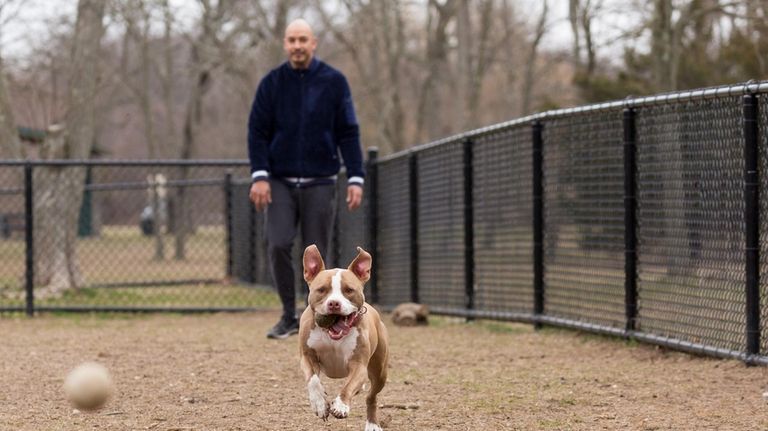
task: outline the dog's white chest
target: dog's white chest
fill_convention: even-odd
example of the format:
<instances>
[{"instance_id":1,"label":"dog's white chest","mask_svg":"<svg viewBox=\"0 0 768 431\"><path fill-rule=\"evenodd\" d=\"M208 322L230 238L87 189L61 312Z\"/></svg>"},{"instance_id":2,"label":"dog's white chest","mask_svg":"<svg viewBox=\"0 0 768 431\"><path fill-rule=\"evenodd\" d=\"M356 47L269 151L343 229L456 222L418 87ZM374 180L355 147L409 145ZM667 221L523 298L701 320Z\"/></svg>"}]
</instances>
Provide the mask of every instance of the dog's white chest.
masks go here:
<instances>
[{"instance_id":1,"label":"dog's white chest","mask_svg":"<svg viewBox=\"0 0 768 431\"><path fill-rule=\"evenodd\" d=\"M307 341L307 346L315 350L317 354L323 372L330 378L345 378L348 374L348 362L354 351L357 346L357 341L359 333L357 328L352 328L349 333L341 340L332 340L328 333L317 327L310 331Z\"/></svg>"}]
</instances>

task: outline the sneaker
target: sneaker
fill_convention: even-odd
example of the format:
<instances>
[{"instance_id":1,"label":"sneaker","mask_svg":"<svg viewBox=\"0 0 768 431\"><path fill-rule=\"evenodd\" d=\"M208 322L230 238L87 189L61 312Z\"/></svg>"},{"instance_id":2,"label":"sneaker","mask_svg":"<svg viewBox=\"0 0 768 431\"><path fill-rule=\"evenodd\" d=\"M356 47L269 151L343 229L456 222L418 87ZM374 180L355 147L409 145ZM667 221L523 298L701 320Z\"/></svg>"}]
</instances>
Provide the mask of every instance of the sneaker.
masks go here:
<instances>
[{"instance_id":1,"label":"sneaker","mask_svg":"<svg viewBox=\"0 0 768 431\"><path fill-rule=\"evenodd\" d=\"M284 339L292 335L297 334L299 329L299 325L298 321L294 320L291 322L281 319L267 334L267 338L274 339Z\"/></svg>"}]
</instances>

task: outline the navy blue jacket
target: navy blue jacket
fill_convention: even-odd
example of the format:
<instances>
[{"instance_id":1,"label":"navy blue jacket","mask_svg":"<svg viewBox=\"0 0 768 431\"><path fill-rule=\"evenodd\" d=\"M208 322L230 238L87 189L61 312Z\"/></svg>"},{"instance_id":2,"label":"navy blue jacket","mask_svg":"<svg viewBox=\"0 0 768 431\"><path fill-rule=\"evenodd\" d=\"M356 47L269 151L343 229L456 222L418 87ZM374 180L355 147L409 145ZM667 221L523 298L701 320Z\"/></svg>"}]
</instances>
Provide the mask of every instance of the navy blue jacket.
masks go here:
<instances>
[{"instance_id":1,"label":"navy blue jacket","mask_svg":"<svg viewBox=\"0 0 768 431\"><path fill-rule=\"evenodd\" d=\"M269 176L315 178L332 176L338 173L340 167L339 150L346 166L348 177L362 182L364 173L358 123L355 114L349 86L343 74L325 63L313 58L307 70L295 70L287 62L269 72L260 82L253 102L248 124L248 145L252 178L256 181Z\"/></svg>"}]
</instances>

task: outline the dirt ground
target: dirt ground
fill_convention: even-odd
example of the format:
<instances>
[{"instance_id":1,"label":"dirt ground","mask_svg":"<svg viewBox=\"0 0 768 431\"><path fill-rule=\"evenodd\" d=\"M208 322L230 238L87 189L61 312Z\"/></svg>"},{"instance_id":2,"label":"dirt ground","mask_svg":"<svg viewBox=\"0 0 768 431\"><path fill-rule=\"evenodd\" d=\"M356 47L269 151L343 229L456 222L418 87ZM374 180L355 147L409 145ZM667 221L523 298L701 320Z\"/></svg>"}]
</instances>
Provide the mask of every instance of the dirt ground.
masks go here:
<instances>
[{"instance_id":1,"label":"dirt ground","mask_svg":"<svg viewBox=\"0 0 768 431\"><path fill-rule=\"evenodd\" d=\"M762 395L768 388L768 368L744 366L741 362L703 358L615 339L556 329L533 330L531 326L480 321L469 324L457 319L433 318L430 327L396 328L388 321L391 339L391 377L380 398L385 429L390 430L636 430L741 430L768 429L768 404ZM364 394L354 398L349 419L322 421L311 413L297 363L297 337L282 341L267 340L264 334L277 318L275 313L197 315L79 315L0 318L0 430L364 430ZM92 413L77 412L65 401L61 388L66 371L83 361L104 363L114 375L116 394L103 409ZM340 382L323 379L330 395L335 396Z\"/></svg>"}]
</instances>

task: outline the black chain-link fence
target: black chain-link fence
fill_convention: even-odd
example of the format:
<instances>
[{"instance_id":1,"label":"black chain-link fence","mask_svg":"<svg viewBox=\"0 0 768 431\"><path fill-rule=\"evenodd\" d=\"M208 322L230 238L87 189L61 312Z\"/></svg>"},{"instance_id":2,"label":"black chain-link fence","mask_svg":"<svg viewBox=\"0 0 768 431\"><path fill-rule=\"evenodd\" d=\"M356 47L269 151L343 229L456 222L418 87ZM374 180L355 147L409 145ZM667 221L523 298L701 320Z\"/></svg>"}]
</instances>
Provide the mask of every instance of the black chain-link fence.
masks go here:
<instances>
[{"instance_id":1,"label":"black chain-link fence","mask_svg":"<svg viewBox=\"0 0 768 431\"><path fill-rule=\"evenodd\" d=\"M622 112L621 109L583 113L565 117L558 117L544 123L543 134L544 285L545 314L576 320L587 320L607 326L624 327L624 250Z\"/></svg>"},{"instance_id":2,"label":"black chain-link fence","mask_svg":"<svg viewBox=\"0 0 768 431\"><path fill-rule=\"evenodd\" d=\"M420 301L440 313L470 317L488 317L557 325L628 337L690 351L768 364L768 116L768 83L751 83L548 112L470 132L377 160L371 154L363 208L347 212L344 174L339 178L337 224L327 266L347 266L361 245L374 255L374 273L366 295L385 309L407 301ZM263 216L248 202L249 179L247 162L69 162L0 162L0 310L59 309L144 309L210 310L278 307L266 261ZM298 261L302 251L298 237L294 255ZM302 290L301 274L297 272L296 290Z\"/></svg>"},{"instance_id":3,"label":"black chain-link fence","mask_svg":"<svg viewBox=\"0 0 768 431\"><path fill-rule=\"evenodd\" d=\"M227 206L243 203L227 198L229 191L236 192L232 178L248 178L248 167L242 163L100 163L59 163L31 162L26 166L0 165L2 188L0 207L3 235L0 239L0 306L4 310L26 308L27 289L33 289L34 309L223 309L267 307L277 304L271 290L235 282L228 274L230 254L242 251L241 237L228 232L228 219L240 213ZM25 210L28 189L31 213ZM27 237L27 225L31 222L31 242Z\"/></svg>"},{"instance_id":4,"label":"black chain-link fence","mask_svg":"<svg viewBox=\"0 0 768 431\"><path fill-rule=\"evenodd\" d=\"M768 363L768 297L766 277L768 214L768 151L767 83L749 83L548 112L456 136L381 159L379 164L377 249L380 299L385 308L414 297L441 313L473 317L482 316L564 326L629 337L694 352Z\"/></svg>"},{"instance_id":5,"label":"black chain-link fence","mask_svg":"<svg viewBox=\"0 0 768 431\"><path fill-rule=\"evenodd\" d=\"M637 111L637 136L639 187L638 266L639 330L732 350L740 350L745 344L745 269L744 146L741 98L734 96L648 107Z\"/></svg>"}]
</instances>

